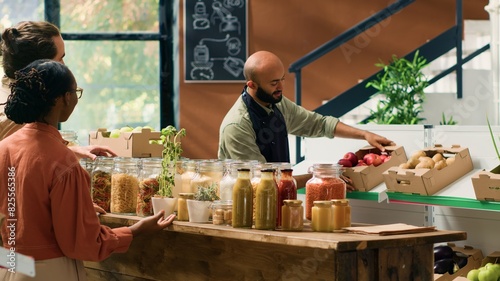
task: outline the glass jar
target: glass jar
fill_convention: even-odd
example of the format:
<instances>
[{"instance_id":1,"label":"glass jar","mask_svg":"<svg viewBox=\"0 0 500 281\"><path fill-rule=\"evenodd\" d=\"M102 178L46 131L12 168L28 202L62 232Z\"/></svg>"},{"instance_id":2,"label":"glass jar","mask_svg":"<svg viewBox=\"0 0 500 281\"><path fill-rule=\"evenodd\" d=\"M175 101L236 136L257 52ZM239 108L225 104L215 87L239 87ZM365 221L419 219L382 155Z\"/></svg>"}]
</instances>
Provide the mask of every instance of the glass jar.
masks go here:
<instances>
[{"instance_id":1,"label":"glass jar","mask_svg":"<svg viewBox=\"0 0 500 281\"><path fill-rule=\"evenodd\" d=\"M334 232L338 232L342 230L342 228L346 226L346 210L347 202L341 199L334 199L336 200L331 200L332 202L332 210L333 214L332 221L332 229Z\"/></svg>"},{"instance_id":2,"label":"glass jar","mask_svg":"<svg viewBox=\"0 0 500 281\"><path fill-rule=\"evenodd\" d=\"M221 200L217 200L219 201L214 201L212 205L212 221L214 225L224 225L231 226L232 224L232 200L223 201Z\"/></svg>"},{"instance_id":3,"label":"glass jar","mask_svg":"<svg viewBox=\"0 0 500 281\"><path fill-rule=\"evenodd\" d=\"M78 137L76 131L60 130L61 137L67 142L66 145L69 146L78 146L79 144Z\"/></svg>"},{"instance_id":4,"label":"glass jar","mask_svg":"<svg viewBox=\"0 0 500 281\"><path fill-rule=\"evenodd\" d=\"M306 183L306 218L311 220L311 211L314 201L322 201L336 199L346 199L346 183L339 178L341 171L341 166L337 164L315 164L309 168L313 175Z\"/></svg>"},{"instance_id":5,"label":"glass jar","mask_svg":"<svg viewBox=\"0 0 500 281\"><path fill-rule=\"evenodd\" d=\"M277 216L278 226L281 226L281 213L284 200L292 200L297 199L297 185L295 180L292 175L293 169L284 169L279 173L281 174L279 183L278 184L278 197L277 206L278 212Z\"/></svg>"},{"instance_id":6,"label":"glass jar","mask_svg":"<svg viewBox=\"0 0 500 281\"><path fill-rule=\"evenodd\" d=\"M250 169L243 168L238 170L238 175L237 179L233 188L233 194L232 199L233 203L232 208L232 227L237 228L252 228L253 192L252 185L250 179Z\"/></svg>"},{"instance_id":7,"label":"glass jar","mask_svg":"<svg viewBox=\"0 0 500 281\"><path fill-rule=\"evenodd\" d=\"M197 169L197 162L193 160L188 160L190 161L184 161L183 164L184 167L183 172L181 175L181 192L184 193L194 193L194 191L191 186L191 182L197 173L196 171Z\"/></svg>"},{"instance_id":8,"label":"glass jar","mask_svg":"<svg viewBox=\"0 0 500 281\"><path fill-rule=\"evenodd\" d=\"M82 168L83 168L87 171L90 176L94 167L94 161L89 158L81 158L79 161L80 164Z\"/></svg>"},{"instance_id":9,"label":"glass jar","mask_svg":"<svg viewBox=\"0 0 500 281\"><path fill-rule=\"evenodd\" d=\"M252 218L254 222L255 220L255 203L256 189L261 179L261 171L264 169L272 169L273 165L270 163L255 163L252 167L252 174L251 181L253 192L253 208L252 213L253 211Z\"/></svg>"},{"instance_id":10,"label":"glass jar","mask_svg":"<svg viewBox=\"0 0 500 281\"><path fill-rule=\"evenodd\" d=\"M283 203L282 210L281 225L281 229L285 231L303 231L303 215L304 217L302 202L301 200L284 200Z\"/></svg>"},{"instance_id":11,"label":"glass jar","mask_svg":"<svg viewBox=\"0 0 500 281\"><path fill-rule=\"evenodd\" d=\"M110 212L110 207L112 179L112 173L114 165L114 159L108 157L98 156L94 161L94 167L91 173L91 193L93 202L107 212Z\"/></svg>"},{"instance_id":12,"label":"glass jar","mask_svg":"<svg viewBox=\"0 0 500 281\"><path fill-rule=\"evenodd\" d=\"M110 212L114 213L131 214L135 214L137 205L137 199L139 188L139 183L138 176L139 172L138 167L138 160L134 158L116 157L112 174L111 189L111 195Z\"/></svg>"},{"instance_id":13,"label":"glass jar","mask_svg":"<svg viewBox=\"0 0 500 281\"><path fill-rule=\"evenodd\" d=\"M343 201L345 202L345 222L344 227L351 227L352 222L351 219L351 207L348 199L344 199Z\"/></svg>"},{"instance_id":14,"label":"glass jar","mask_svg":"<svg viewBox=\"0 0 500 281\"><path fill-rule=\"evenodd\" d=\"M177 203L178 210L177 213L177 220L182 221L189 221L189 217L187 205L187 201L185 200L193 200L194 198L194 193L180 193L179 196Z\"/></svg>"},{"instance_id":15,"label":"glass jar","mask_svg":"<svg viewBox=\"0 0 500 281\"><path fill-rule=\"evenodd\" d=\"M251 165L250 163L238 162L234 162L229 164L228 170L223 177L220 182L220 200L223 201L232 200L232 195L233 187L236 182L236 181L238 174L238 169L242 168L246 168L251 170Z\"/></svg>"},{"instance_id":16,"label":"glass jar","mask_svg":"<svg viewBox=\"0 0 500 281\"><path fill-rule=\"evenodd\" d=\"M193 193L197 192L199 187L208 187L215 184L217 196L221 197L220 196L220 191L219 187L223 174L223 163L219 161L206 160L208 161L203 161L199 162L196 175L192 178L191 182L191 186Z\"/></svg>"},{"instance_id":17,"label":"glass jar","mask_svg":"<svg viewBox=\"0 0 500 281\"><path fill-rule=\"evenodd\" d=\"M332 223L333 219L333 210L332 206L333 202L331 201L313 201L314 206L312 208L312 215L311 226L313 231L324 232L331 232L333 229Z\"/></svg>"},{"instance_id":18,"label":"glass jar","mask_svg":"<svg viewBox=\"0 0 500 281\"><path fill-rule=\"evenodd\" d=\"M273 230L276 228L277 222L276 218L277 214L277 186L274 175L275 171L274 169L262 169L261 172L261 179L258 185L256 190L255 203L255 228L263 230Z\"/></svg>"},{"instance_id":19,"label":"glass jar","mask_svg":"<svg viewBox=\"0 0 500 281\"><path fill-rule=\"evenodd\" d=\"M162 170L162 158L143 158L141 166L139 172L139 187L137 199L137 203L136 212L138 216L148 216L153 215L152 197L158 192L159 188L159 176Z\"/></svg>"},{"instance_id":20,"label":"glass jar","mask_svg":"<svg viewBox=\"0 0 500 281\"><path fill-rule=\"evenodd\" d=\"M282 170L287 169L292 169L292 164L287 162L269 162L268 164L272 165L272 169L276 169L275 174L275 179L277 183L279 183L281 176L281 174Z\"/></svg>"}]
</instances>

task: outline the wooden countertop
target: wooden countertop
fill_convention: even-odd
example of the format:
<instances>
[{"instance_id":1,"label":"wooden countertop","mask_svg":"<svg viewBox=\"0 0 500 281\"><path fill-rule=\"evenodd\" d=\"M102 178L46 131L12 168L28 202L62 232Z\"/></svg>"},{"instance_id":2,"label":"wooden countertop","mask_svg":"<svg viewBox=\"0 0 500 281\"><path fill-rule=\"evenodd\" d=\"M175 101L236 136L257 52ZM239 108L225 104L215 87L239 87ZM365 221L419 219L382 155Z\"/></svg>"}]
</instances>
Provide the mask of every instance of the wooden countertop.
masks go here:
<instances>
[{"instance_id":1,"label":"wooden countertop","mask_svg":"<svg viewBox=\"0 0 500 281\"><path fill-rule=\"evenodd\" d=\"M233 228L229 226L215 225L211 223L194 223L178 221L174 221L173 225L169 226L165 231L172 231L176 232L242 240L285 245L325 249L332 249L338 251L346 251L388 247L404 247L410 244L426 244L465 240L467 236L465 231L456 231L440 230L429 232L413 234L391 235L384 236L374 235L367 235L348 233L333 233L313 232L310 228L309 224L305 224L303 232L272 231L249 229ZM142 217L113 214L100 215L101 222L105 225L112 227L125 226L129 226L137 222Z\"/></svg>"}]
</instances>

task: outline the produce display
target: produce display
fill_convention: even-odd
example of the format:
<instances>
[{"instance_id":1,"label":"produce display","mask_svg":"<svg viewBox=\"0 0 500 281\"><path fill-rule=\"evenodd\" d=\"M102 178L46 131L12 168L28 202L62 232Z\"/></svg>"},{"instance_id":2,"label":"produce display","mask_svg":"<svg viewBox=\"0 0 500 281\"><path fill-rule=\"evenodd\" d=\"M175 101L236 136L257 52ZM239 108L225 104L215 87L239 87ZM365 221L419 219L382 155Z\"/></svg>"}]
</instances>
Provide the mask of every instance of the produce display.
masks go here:
<instances>
[{"instance_id":1,"label":"produce display","mask_svg":"<svg viewBox=\"0 0 500 281\"><path fill-rule=\"evenodd\" d=\"M473 281L495 281L500 280L500 264L488 263L483 266L477 269L474 269L470 271L467 275L467 279Z\"/></svg>"},{"instance_id":2,"label":"produce display","mask_svg":"<svg viewBox=\"0 0 500 281\"><path fill-rule=\"evenodd\" d=\"M438 171L448 166L453 164L455 160L454 155L447 155L437 152L434 155L430 156L423 150L420 150L413 153L406 163L400 164L399 167L405 169L431 169L436 168Z\"/></svg>"},{"instance_id":3,"label":"produce display","mask_svg":"<svg viewBox=\"0 0 500 281\"><path fill-rule=\"evenodd\" d=\"M391 156L385 152L381 152L380 154L372 153L366 153L360 160L354 152L347 152L343 157L343 158L338 161L338 164L344 166L342 167L346 167L367 166L372 165L376 167L390 160Z\"/></svg>"},{"instance_id":4,"label":"produce display","mask_svg":"<svg viewBox=\"0 0 500 281\"><path fill-rule=\"evenodd\" d=\"M434 246L434 273L441 274L448 273L451 275L461 268L464 267L467 263L468 256L460 252L453 250L450 246L444 245Z\"/></svg>"}]
</instances>

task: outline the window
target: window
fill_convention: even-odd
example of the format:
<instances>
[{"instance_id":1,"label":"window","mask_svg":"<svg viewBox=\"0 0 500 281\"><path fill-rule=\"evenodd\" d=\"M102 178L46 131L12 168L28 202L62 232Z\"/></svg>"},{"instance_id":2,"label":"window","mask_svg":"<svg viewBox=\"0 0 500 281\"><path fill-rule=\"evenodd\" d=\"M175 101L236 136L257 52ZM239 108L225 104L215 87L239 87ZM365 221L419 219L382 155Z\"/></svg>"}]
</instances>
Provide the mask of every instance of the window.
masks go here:
<instances>
[{"instance_id":1,"label":"window","mask_svg":"<svg viewBox=\"0 0 500 281\"><path fill-rule=\"evenodd\" d=\"M0 0L2 2L0 24L1 30L25 20L47 20L59 26L65 41L66 55L64 60L75 76L78 86L85 89L85 94L79 102L69 120L61 124L61 129L77 131L79 143L87 146L89 132L101 128L113 129L129 125L133 127L148 125L156 129L175 123L173 116L173 75L164 75L172 72L171 37L166 35L172 29L166 28L162 29L175 2L160 0L125 0L121 1L93 0L86 1L76 0Z\"/></svg>"}]
</instances>

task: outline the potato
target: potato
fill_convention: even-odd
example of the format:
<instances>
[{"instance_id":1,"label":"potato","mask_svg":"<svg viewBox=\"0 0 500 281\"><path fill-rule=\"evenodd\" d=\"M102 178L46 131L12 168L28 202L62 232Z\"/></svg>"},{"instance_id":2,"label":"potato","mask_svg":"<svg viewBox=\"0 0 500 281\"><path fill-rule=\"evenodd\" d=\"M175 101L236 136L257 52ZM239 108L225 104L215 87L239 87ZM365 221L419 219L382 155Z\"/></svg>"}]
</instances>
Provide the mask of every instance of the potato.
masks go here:
<instances>
[{"instance_id":1,"label":"potato","mask_svg":"<svg viewBox=\"0 0 500 281\"><path fill-rule=\"evenodd\" d=\"M420 161L419 162L418 158L411 158L407 161L407 165L408 164L410 169L416 168L415 167Z\"/></svg>"},{"instance_id":2,"label":"potato","mask_svg":"<svg viewBox=\"0 0 500 281\"><path fill-rule=\"evenodd\" d=\"M434 160L430 157L426 156L422 156L418 158L419 162L430 161L434 162Z\"/></svg>"},{"instance_id":3,"label":"potato","mask_svg":"<svg viewBox=\"0 0 500 281\"><path fill-rule=\"evenodd\" d=\"M444 159L443 155L441 153L437 153L432 157L432 161L433 159L435 163L436 161L436 163L439 162L439 161Z\"/></svg>"},{"instance_id":4,"label":"potato","mask_svg":"<svg viewBox=\"0 0 500 281\"><path fill-rule=\"evenodd\" d=\"M447 165L446 160L443 159L441 160L437 162L436 161L435 168L438 170L440 170L446 167Z\"/></svg>"},{"instance_id":5,"label":"potato","mask_svg":"<svg viewBox=\"0 0 500 281\"><path fill-rule=\"evenodd\" d=\"M418 158L423 156L427 156L425 152L426 151L420 150L415 152L414 152L410 158L411 159L416 158L414 159L418 159Z\"/></svg>"},{"instance_id":6,"label":"potato","mask_svg":"<svg viewBox=\"0 0 500 281\"><path fill-rule=\"evenodd\" d=\"M406 169L411 169L410 166L411 165L407 162L405 163L403 163L399 165L399 168Z\"/></svg>"},{"instance_id":7,"label":"potato","mask_svg":"<svg viewBox=\"0 0 500 281\"><path fill-rule=\"evenodd\" d=\"M422 168L428 169L432 169L433 167L434 166L430 163L434 163L429 161L428 161L424 161L419 163L415 166L415 169L424 169Z\"/></svg>"}]
</instances>

